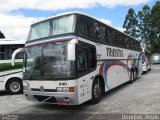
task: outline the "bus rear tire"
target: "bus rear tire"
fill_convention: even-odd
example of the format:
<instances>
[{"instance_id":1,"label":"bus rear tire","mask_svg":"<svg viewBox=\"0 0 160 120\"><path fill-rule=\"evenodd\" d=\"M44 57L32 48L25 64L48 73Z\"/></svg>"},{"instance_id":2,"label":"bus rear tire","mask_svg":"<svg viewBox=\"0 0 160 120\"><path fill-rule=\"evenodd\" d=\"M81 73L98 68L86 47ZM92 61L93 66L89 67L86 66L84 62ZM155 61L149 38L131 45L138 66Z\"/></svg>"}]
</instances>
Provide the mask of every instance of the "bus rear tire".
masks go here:
<instances>
[{"instance_id":1,"label":"bus rear tire","mask_svg":"<svg viewBox=\"0 0 160 120\"><path fill-rule=\"evenodd\" d=\"M97 79L93 81L92 88L92 99L88 102L91 104L95 104L99 102L101 98L103 93L102 84L100 81L100 79Z\"/></svg>"},{"instance_id":2,"label":"bus rear tire","mask_svg":"<svg viewBox=\"0 0 160 120\"><path fill-rule=\"evenodd\" d=\"M149 71L151 70L151 66L150 64Z\"/></svg>"},{"instance_id":3,"label":"bus rear tire","mask_svg":"<svg viewBox=\"0 0 160 120\"><path fill-rule=\"evenodd\" d=\"M6 89L9 94L19 94L23 92L23 88L22 81L21 80L16 78L13 78L9 80L6 85Z\"/></svg>"},{"instance_id":4,"label":"bus rear tire","mask_svg":"<svg viewBox=\"0 0 160 120\"><path fill-rule=\"evenodd\" d=\"M135 80L134 75L134 71L132 69L130 72L130 77L129 84L132 84L134 81Z\"/></svg>"},{"instance_id":5,"label":"bus rear tire","mask_svg":"<svg viewBox=\"0 0 160 120\"><path fill-rule=\"evenodd\" d=\"M136 68L134 71L134 80L135 82L138 77L138 72Z\"/></svg>"}]
</instances>

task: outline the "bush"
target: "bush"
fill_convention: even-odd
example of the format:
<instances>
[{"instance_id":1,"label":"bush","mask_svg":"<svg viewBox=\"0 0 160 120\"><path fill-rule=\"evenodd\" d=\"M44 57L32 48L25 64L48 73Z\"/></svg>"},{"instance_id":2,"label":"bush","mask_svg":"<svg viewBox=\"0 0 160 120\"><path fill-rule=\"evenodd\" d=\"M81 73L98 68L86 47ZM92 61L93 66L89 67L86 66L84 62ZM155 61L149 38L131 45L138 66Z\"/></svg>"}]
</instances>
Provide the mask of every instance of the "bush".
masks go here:
<instances>
[{"instance_id":1,"label":"bush","mask_svg":"<svg viewBox=\"0 0 160 120\"><path fill-rule=\"evenodd\" d=\"M4 63L0 64L0 72L2 72L12 70L18 69L22 68L22 62L16 62L14 67L13 65L12 67L11 63Z\"/></svg>"}]
</instances>

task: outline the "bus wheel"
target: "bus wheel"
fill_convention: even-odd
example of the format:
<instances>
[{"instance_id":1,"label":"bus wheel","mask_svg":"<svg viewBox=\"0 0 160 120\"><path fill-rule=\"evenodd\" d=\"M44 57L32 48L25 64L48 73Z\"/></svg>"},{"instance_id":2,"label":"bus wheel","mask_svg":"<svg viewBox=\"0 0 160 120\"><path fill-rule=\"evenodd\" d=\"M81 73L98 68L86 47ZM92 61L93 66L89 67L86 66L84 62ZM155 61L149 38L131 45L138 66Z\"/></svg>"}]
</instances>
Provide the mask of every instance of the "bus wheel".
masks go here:
<instances>
[{"instance_id":1,"label":"bus wheel","mask_svg":"<svg viewBox=\"0 0 160 120\"><path fill-rule=\"evenodd\" d=\"M6 88L10 95L11 94L19 94L23 92L23 88L22 81L16 78L13 78L9 80L6 86Z\"/></svg>"},{"instance_id":2,"label":"bus wheel","mask_svg":"<svg viewBox=\"0 0 160 120\"><path fill-rule=\"evenodd\" d=\"M95 80L93 81L92 90L92 99L90 101L91 104L95 104L99 102L102 96L103 92L102 87L102 82L101 84L100 79Z\"/></svg>"},{"instance_id":3,"label":"bus wheel","mask_svg":"<svg viewBox=\"0 0 160 120\"><path fill-rule=\"evenodd\" d=\"M134 72L134 80L136 80L138 76L138 71L136 69Z\"/></svg>"},{"instance_id":4,"label":"bus wheel","mask_svg":"<svg viewBox=\"0 0 160 120\"><path fill-rule=\"evenodd\" d=\"M134 71L132 69L130 72L130 78L129 83L132 84L134 80Z\"/></svg>"},{"instance_id":5,"label":"bus wheel","mask_svg":"<svg viewBox=\"0 0 160 120\"><path fill-rule=\"evenodd\" d=\"M149 72L151 69L151 65L150 63Z\"/></svg>"}]
</instances>

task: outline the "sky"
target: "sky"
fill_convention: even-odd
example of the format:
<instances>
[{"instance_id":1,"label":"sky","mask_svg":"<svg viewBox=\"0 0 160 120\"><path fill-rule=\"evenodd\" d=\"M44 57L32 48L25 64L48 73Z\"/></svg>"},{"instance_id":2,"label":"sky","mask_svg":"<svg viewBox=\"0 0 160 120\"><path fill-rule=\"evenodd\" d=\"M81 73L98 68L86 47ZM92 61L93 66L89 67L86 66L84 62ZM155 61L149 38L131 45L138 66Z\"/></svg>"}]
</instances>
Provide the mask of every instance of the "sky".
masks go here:
<instances>
[{"instance_id":1,"label":"sky","mask_svg":"<svg viewBox=\"0 0 160 120\"><path fill-rule=\"evenodd\" d=\"M0 0L0 31L2 31L8 40L9 39L26 40L29 29L31 24L37 21L60 13L76 11L82 12L94 17L117 29L121 31L125 30L122 28L124 20L129 8L132 8L137 12L142 9L143 5L148 5L151 7L154 5L157 0Z\"/></svg>"}]
</instances>

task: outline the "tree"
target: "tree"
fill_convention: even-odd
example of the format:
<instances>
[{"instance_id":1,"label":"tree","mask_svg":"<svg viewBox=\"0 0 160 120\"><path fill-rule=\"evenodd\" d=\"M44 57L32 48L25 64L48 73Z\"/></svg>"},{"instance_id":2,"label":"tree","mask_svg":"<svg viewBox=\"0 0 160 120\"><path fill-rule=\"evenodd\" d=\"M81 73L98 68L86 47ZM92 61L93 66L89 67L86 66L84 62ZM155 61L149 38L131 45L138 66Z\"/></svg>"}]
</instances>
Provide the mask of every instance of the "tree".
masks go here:
<instances>
[{"instance_id":1,"label":"tree","mask_svg":"<svg viewBox=\"0 0 160 120\"><path fill-rule=\"evenodd\" d=\"M0 31L0 38L5 38L4 34Z\"/></svg>"},{"instance_id":2,"label":"tree","mask_svg":"<svg viewBox=\"0 0 160 120\"><path fill-rule=\"evenodd\" d=\"M125 18L124 25L123 23L123 28L127 29L125 30L127 31L123 31L133 37L137 37L138 33L137 35L138 30L137 32L138 28L137 30L138 26L138 23L137 16L134 10L135 9L130 8L128 11L128 13Z\"/></svg>"},{"instance_id":3,"label":"tree","mask_svg":"<svg viewBox=\"0 0 160 120\"><path fill-rule=\"evenodd\" d=\"M124 32L134 37L140 39L138 40L143 41L152 53L157 52L159 52L160 54L160 1L157 1L154 6L151 9L150 7L146 5L139 11L137 15L136 14L132 8L129 9L124 22L123 27L124 28L127 30Z\"/></svg>"},{"instance_id":4,"label":"tree","mask_svg":"<svg viewBox=\"0 0 160 120\"><path fill-rule=\"evenodd\" d=\"M155 52L159 52L160 54L160 1L156 2L156 4L152 7L151 14L151 19L152 27L150 37L151 51Z\"/></svg>"},{"instance_id":5,"label":"tree","mask_svg":"<svg viewBox=\"0 0 160 120\"><path fill-rule=\"evenodd\" d=\"M151 10L149 6L145 5L142 9L142 10L138 12L138 17L139 21L138 26L138 30L139 36L138 36L141 41L142 41L147 45L148 44L149 36L151 29Z\"/></svg>"}]
</instances>

